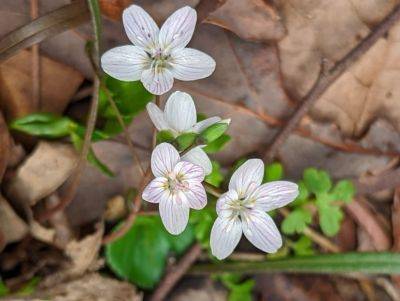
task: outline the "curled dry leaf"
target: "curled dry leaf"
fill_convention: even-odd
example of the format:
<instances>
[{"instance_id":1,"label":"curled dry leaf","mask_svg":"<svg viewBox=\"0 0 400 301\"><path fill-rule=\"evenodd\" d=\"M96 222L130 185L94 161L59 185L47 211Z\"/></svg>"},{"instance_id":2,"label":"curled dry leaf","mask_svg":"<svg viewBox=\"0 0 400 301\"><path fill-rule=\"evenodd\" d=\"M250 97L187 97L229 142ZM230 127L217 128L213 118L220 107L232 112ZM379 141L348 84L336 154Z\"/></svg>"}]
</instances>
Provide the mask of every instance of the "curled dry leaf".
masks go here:
<instances>
[{"instance_id":1,"label":"curled dry leaf","mask_svg":"<svg viewBox=\"0 0 400 301\"><path fill-rule=\"evenodd\" d=\"M124 9L128 6L133 3L133 0L100 0L99 3L102 14L109 18L113 19L114 20L121 20L122 13Z\"/></svg>"},{"instance_id":2,"label":"curled dry leaf","mask_svg":"<svg viewBox=\"0 0 400 301\"><path fill-rule=\"evenodd\" d=\"M22 204L35 205L41 199L49 195L62 185L71 174L76 164L78 155L72 146L69 144L41 141L36 148L18 169L15 174L6 184L5 188L7 195L14 200L18 201Z\"/></svg>"},{"instance_id":3,"label":"curled dry leaf","mask_svg":"<svg viewBox=\"0 0 400 301\"><path fill-rule=\"evenodd\" d=\"M212 13L206 18L205 22L219 26L233 32L243 39L248 40L262 42L282 39L285 34L285 29L277 12L271 5L266 3L266 1L258 0L243 1L241 0L227 0L222 6Z\"/></svg>"},{"instance_id":4,"label":"curled dry leaf","mask_svg":"<svg viewBox=\"0 0 400 301\"><path fill-rule=\"evenodd\" d=\"M386 16L398 2L397 0L383 1L376 1L372 0L364 1L339 0L337 1L314 1L310 2L300 1L284 1L281 8L288 35L279 42L279 48L284 82L290 94L299 99L307 93L320 74L322 66L327 62L332 64L340 59L356 46L360 40L368 34L371 28ZM398 64L399 57L398 45L400 26L396 26L391 30L388 38L379 40L358 62L338 79L318 101L313 112L315 117L327 119L334 121L346 135L360 135L378 115L389 120L399 129L400 125L400 108L396 100L398 92L397 82L399 77Z\"/></svg>"},{"instance_id":5,"label":"curled dry leaf","mask_svg":"<svg viewBox=\"0 0 400 301\"><path fill-rule=\"evenodd\" d=\"M7 200L0 196L0 232L2 235L3 245L21 240L28 232L28 227L24 221L18 216L10 205ZM0 245L0 251L1 249L1 243Z\"/></svg>"},{"instance_id":6,"label":"curled dry leaf","mask_svg":"<svg viewBox=\"0 0 400 301\"><path fill-rule=\"evenodd\" d=\"M0 106L3 110L7 120L23 116L31 113L40 111L45 112L62 113L76 91L83 81L83 76L76 70L42 55L40 58L40 93L41 97L40 102L40 107L36 107L32 100L32 90L31 67L32 56L30 51L23 50L0 65Z\"/></svg>"}]
</instances>

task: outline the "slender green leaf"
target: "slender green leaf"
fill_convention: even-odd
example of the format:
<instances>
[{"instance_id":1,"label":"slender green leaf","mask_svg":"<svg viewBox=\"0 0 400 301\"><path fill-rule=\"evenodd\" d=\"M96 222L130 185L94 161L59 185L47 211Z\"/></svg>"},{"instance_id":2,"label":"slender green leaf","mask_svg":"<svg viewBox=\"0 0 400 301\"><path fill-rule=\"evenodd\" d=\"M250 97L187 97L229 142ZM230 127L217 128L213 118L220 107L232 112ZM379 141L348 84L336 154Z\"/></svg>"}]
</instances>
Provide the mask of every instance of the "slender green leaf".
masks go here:
<instances>
[{"instance_id":1,"label":"slender green leaf","mask_svg":"<svg viewBox=\"0 0 400 301\"><path fill-rule=\"evenodd\" d=\"M186 133L179 135L176 139L176 141L178 145L178 149L179 151L183 151L192 146L195 141L197 137L197 134L195 133Z\"/></svg>"},{"instance_id":2,"label":"slender green leaf","mask_svg":"<svg viewBox=\"0 0 400 301\"><path fill-rule=\"evenodd\" d=\"M262 262L224 262L212 264L203 264L194 266L191 270L192 273L200 274L205 273L217 273L236 272L249 274L262 273L306 273L329 274L356 273L393 275L394 274L400 274L400 253L361 253L357 252L353 253L329 254L288 258L281 260L273 260Z\"/></svg>"},{"instance_id":3,"label":"slender green leaf","mask_svg":"<svg viewBox=\"0 0 400 301\"><path fill-rule=\"evenodd\" d=\"M207 144L208 144L220 137L227 129L229 125L229 123L221 121L210 126L206 129L200 133L200 136L203 141Z\"/></svg>"},{"instance_id":4,"label":"slender green leaf","mask_svg":"<svg viewBox=\"0 0 400 301\"><path fill-rule=\"evenodd\" d=\"M212 154L222 150L225 146L231 139L231 136L226 134L222 134L220 137L209 143L202 149L207 153Z\"/></svg>"}]
</instances>

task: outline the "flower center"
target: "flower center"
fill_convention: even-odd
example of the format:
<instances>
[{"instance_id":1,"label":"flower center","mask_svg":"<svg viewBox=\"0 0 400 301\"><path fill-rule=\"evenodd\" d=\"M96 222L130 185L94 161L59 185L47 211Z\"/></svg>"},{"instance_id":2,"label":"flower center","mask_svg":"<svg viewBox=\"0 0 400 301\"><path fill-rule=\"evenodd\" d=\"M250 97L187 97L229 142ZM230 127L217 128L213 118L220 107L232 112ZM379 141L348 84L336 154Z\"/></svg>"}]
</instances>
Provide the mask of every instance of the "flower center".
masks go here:
<instances>
[{"instance_id":1,"label":"flower center","mask_svg":"<svg viewBox=\"0 0 400 301\"><path fill-rule=\"evenodd\" d=\"M179 191L187 191L189 187L189 186L188 182L184 181L179 175L177 176L169 176L168 179L167 189L170 190L171 193L175 193Z\"/></svg>"},{"instance_id":2,"label":"flower center","mask_svg":"<svg viewBox=\"0 0 400 301\"><path fill-rule=\"evenodd\" d=\"M169 67L169 62L170 64L171 57L169 54L165 54L165 53L162 49L158 48L151 54L152 63L151 64L151 68L154 68L157 73L162 72L162 70Z\"/></svg>"},{"instance_id":3,"label":"flower center","mask_svg":"<svg viewBox=\"0 0 400 301\"><path fill-rule=\"evenodd\" d=\"M234 214L239 214L244 212L254 207L254 201L244 198L239 198L239 199L231 201L229 205L230 205L230 209L236 213Z\"/></svg>"}]
</instances>

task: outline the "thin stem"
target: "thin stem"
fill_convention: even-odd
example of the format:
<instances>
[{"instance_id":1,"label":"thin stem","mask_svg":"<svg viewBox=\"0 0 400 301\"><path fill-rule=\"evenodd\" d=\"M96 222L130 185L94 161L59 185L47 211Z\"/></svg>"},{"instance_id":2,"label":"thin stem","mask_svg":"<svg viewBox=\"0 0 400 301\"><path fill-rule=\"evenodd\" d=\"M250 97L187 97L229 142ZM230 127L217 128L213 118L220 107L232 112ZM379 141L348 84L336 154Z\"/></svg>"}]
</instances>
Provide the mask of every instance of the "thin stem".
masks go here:
<instances>
[{"instance_id":1,"label":"thin stem","mask_svg":"<svg viewBox=\"0 0 400 301\"><path fill-rule=\"evenodd\" d=\"M41 109L40 98L40 62L39 43L36 44L35 44L31 47L32 53L32 104L33 102L35 108L39 110ZM32 20L37 19L38 17L38 4L39 6L38 0L31 0L30 11L30 15Z\"/></svg>"}]
</instances>

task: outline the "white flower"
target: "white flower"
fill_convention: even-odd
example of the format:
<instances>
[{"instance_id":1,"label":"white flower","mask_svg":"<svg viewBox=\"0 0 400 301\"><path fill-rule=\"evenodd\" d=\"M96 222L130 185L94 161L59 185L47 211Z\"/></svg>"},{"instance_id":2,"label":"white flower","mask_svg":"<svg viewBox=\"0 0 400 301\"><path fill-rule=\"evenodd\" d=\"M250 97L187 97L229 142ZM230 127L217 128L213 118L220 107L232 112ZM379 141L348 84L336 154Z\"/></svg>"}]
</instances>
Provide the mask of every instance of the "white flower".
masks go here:
<instances>
[{"instance_id":1,"label":"white flower","mask_svg":"<svg viewBox=\"0 0 400 301\"><path fill-rule=\"evenodd\" d=\"M295 199L298 194L298 188L297 184L285 181L277 181L268 183L261 185L264 172L264 163L259 159L250 159L237 169L230 179L229 187L229 191L222 195L217 202L217 212L218 216L212 228L210 241L212 254L219 259L223 259L231 254L241 238L243 232L247 239L255 246L265 252L272 253L277 251L282 245L282 238L273 220L266 212L286 205Z\"/></svg>"},{"instance_id":2,"label":"white flower","mask_svg":"<svg viewBox=\"0 0 400 301\"><path fill-rule=\"evenodd\" d=\"M113 77L125 81L132 81L141 80L146 89L155 95L161 95L171 89L174 79L185 81L195 80L207 77L212 74L215 68L215 61L207 54L192 48L185 48L191 39L196 23L197 15L195 10L187 6L177 10L168 18L160 29L150 15L140 7L136 5L132 5L123 11L123 23L127 36L134 45L127 45L111 49L104 54L101 59L101 64L104 71Z\"/></svg>"},{"instance_id":3,"label":"white flower","mask_svg":"<svg viewBox=\"0 0 400 301\"><path fill-rule=\"evenodd\" d=\"M153 173L156 178L150 182L143 192L142 197L144 200L152 203L159 203L159 210L162 221L167 230L172 234L177 235L184 231L188 222L190 208L198 210L204 208L207 202L207 198L205 190L201 183L204 179L204 170L199 166L187 161L185 157L181 159L179 153L171 144L165 143L160 143L154 150L151 157L151 168Z\"/></svg>"},{"instance_id":4,"label":"white flower","mask_svg":"<svg viewBox=\"0 0 400 301\"><path fill-rule=\"evenodd\" d=\"M197 123L197 115L195 105L191 96L184 92L176 91L168 99L165 106L164 112L153 103L147 103L147 110L150 117L155 126L159 130L168 130L176 137L184 133L191 133L189 132L199 133L210 126L221 121L221 117L211 117ZM194 163L202 166L205 170L206 175L212 172L212 165L207 155L199 145L185 155L192 158L196 158L200 161L195 161ZM225 122L229 123L231 121L227 119Z\"/></svg>"}]
</instances>

